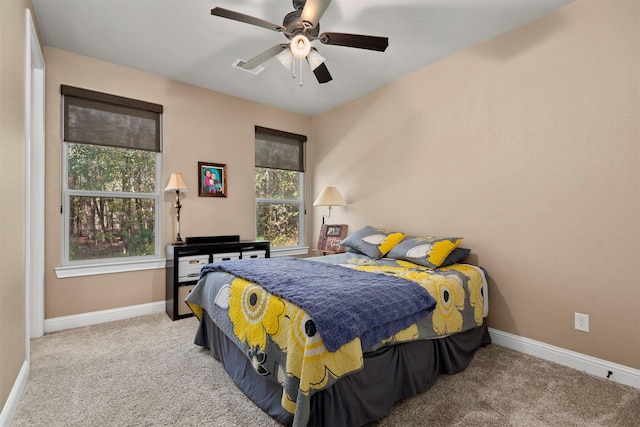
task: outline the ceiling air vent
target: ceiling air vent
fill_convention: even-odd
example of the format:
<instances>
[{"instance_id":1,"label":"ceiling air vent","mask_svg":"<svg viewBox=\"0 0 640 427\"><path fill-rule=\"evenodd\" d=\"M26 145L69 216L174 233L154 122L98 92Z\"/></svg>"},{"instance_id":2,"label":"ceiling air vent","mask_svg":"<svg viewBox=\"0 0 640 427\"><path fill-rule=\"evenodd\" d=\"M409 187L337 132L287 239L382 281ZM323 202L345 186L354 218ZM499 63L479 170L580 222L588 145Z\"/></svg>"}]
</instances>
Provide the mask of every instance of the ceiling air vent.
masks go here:
<instances>
[{"instance_id":1,"label":"ceiling air vent","mask_svg":"<svg viewBox=\"0 0 640 427\"><path fill-rule=\"evenodd\" d=\"M258 66L250 70L241 67L248 62L241 59L237 59L232 65L234 67L246 72L250 73L254 75L258 75L259 74L265 70L265 68L261 66Z\"/></svg>"}]
</instances>

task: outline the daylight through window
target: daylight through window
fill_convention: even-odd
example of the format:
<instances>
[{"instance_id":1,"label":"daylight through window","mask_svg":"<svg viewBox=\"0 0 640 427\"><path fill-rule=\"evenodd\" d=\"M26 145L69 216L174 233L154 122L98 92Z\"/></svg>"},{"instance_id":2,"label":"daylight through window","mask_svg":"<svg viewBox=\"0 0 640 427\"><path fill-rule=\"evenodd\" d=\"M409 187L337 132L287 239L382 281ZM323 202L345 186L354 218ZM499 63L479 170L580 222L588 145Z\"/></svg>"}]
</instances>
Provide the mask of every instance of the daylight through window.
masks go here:
<instances>
[{"instance_id":1,"label":"daylight through window","mask_svg":"<svg viewBox=\"0 0 640 427\"><path fill-rule=\"evenodd\" d=\"M63 264L112 261L119 258L138 257L158 257L160 252L158 234L160 205L161 123L162 106L155 104L62 85L61 90L63 97L63 163L66 179L63 183L63 201L62 212L64 216L63 237L64 243Z\"/></svg>"},{"instance_id":2,"label":"daylight through window","mask_svg":"<svg viewBox=\"0 0 640 427\"><path fill-rule=\"evenodd\" d=\"M303 246L304 226L304 145L307 138L303 136L256 126L255 143L255 176L256 198L256 239L269 240L272 247L296 247Z\"/></svg>"}]
</instances>

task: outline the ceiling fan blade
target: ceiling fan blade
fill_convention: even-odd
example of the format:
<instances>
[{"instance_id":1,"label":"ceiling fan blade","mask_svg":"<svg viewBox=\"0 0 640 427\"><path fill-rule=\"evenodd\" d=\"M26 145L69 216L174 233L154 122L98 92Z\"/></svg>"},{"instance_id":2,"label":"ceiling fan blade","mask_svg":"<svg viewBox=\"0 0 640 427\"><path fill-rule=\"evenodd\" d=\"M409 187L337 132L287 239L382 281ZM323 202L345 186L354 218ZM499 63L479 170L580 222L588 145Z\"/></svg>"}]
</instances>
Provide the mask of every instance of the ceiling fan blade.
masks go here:
<instances>
[{"instance_id":1,"label":"ceiling fan blade","mask_svg":"<svg viewBox=\"0 0 640 427\"><path fill-rule=\"evenodd\" d=\"M313 71L313 72L316 77L316 78L320 84L326 83L332 80L332 77L328 69L324 63L323 63L316 67Z\"/></svg>"},{"instance_id":2,"label":"ceiling fan blade","mask_svg":"<svg viewBox=\"0 0 640 427\"><path fill-rule=\"evenodd\" d=\"M281 25L265 20L248 15L226 9L218 7L214 7L216 8L211 9L211 15L217 16L253 25L279 32L285 32L286 28Z\"/></svg>"},{"instance_id":3,"label":"ceiling fan blade","mask_svg":"<svg viewBox=\"0 0 640 427\"><path fill-rule=\"evenodd\" d=\"M267 60L277 55L282 52L282 50L288 47L288 44L279 44L270 48L256 56L241 66L247 70L251 70L255 68L260 65Z\"/></svg>"},{"instance_id":4,"label":"ceiling fan blade","mask_svg":"<svg viewBox=\"0 0 640 427\"><path fill-rule=\"evenodd\" d=\"M304 6L301 16L301 20L308 22L314 27L315 27L331 2L331 0L307 0Z\"/></svg>"},{"instance_id":5,"label":"ceiling fan blade","mask_svg":"<svg viewBox=\"0 0 640 427\"><path fill-rule=\"evenodd\" d=\"M342 33L326 32L319 35L318 38L323 44L343 46L384 52L388 46L388 37L383 37Z\"/></svg>"}]
</instances>

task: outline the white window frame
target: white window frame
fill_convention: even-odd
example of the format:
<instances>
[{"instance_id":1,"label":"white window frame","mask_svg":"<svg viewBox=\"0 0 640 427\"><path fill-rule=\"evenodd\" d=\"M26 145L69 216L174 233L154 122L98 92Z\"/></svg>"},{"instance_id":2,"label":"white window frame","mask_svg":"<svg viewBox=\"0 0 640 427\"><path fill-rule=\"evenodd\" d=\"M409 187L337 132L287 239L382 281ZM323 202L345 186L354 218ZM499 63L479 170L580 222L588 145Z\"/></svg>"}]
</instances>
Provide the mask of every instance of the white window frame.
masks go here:
<instances>
[{"instance_id":1,"label":"white window frame","mask_svg":"<svg viewBox=\"0 0 640 427\"><path fill-rule=\"evenodd\" d=\"M299 245L276 247L271 247L270 251L272 257L284 256L303 255L308 253L309 247L304 244L306 235L305 230L305 218L306 214L305 203L305 172L298 171L300 199L278 199L256 198L254 211L256 214L254 220L255 231L253 235L257 237L257 227L258 219L257 214L258 210L257 208L259 203L278 204L297 204L299 208ZM255 176L255 167L254 169L254 178ZM255 180L254 187L255 189Z\"/></svg>"},{"instance_id":2,"label":"white window frame","mask_svg":"<svg viewBox=\"0 0 640 427\"><path fill-rule=\"evenodd\" d=\"M163 268L166 262L161 256L161 226L162 218L160 182L162 178L162 153L156 153L156 186L154 193L132 193L126 192L118 193L97 191L73 190L68 189L68 166L67 162L68 142L64 141L63 146L62 214L61 225L62 235L61 244L62 266L56 268L56 276L60 278L111 273ZM69 256L69 203L72 196L139 198L153 199L155 207L155 222L154 226L155 244L155 254L153 255L70 261Z\"/></svg>"},{"instance_id":3,"label":"white window frame","mask_svg":"<svg viewBox=\"0 0 640 427\"><path fill-rule=\"evenodd\" d=\"M68 149L70 142L64 140L64 130L62 136L62 164L61 185L62 189L61 222L61 265L55 268L56 278L64 278L156 269L165 268L165 260L161 253L163 239L161 234L162 214L161 198L162 194L161 184L162 176L162 152L156 152L155 178L155 192L149 193L115 192L72 190L68 189ZM155 211L154 224L155 247L153 255L69 261L69 203L72 196L139 198L153 199ZM162 146L162 113L159 118L160 128L160 146ZM64 129L64 114L61 114L61 129ZM64 97L61 97L61 111L64 111Z\"/></svg>"},{"instance_id":4,"label":"white window frame","mask_svg":"<svg viewBox=\"0 0 640 427\"><path fill-rule=\"evenodd\" d=\"M307 148L306 147L307 138L306 136L278 130L266 128L261 126L255 126L255 137L257 139L278 144L292 144L300 146L297 168L293 162L281 162L276 159L259 156L256 148L254 148L256 156L260 157L254 164L254 190L256 186L255 177L255 167L267 167L276 170L294 170L298 172L299 184L299 199L279 199L255 198L254 212L255 216L254 221L254 235L257 239L258 225L258 219L257 215L259 203L281 204L285 203L292 204L297 204L299 209L298 227L299 227L298 245L273 247L271 249L271 256L307 255L309 248L306 244L306 234L305 230L306 216L305 168ZM277 166L285 166L281 169Z\"/></svg>"}]
</instances>

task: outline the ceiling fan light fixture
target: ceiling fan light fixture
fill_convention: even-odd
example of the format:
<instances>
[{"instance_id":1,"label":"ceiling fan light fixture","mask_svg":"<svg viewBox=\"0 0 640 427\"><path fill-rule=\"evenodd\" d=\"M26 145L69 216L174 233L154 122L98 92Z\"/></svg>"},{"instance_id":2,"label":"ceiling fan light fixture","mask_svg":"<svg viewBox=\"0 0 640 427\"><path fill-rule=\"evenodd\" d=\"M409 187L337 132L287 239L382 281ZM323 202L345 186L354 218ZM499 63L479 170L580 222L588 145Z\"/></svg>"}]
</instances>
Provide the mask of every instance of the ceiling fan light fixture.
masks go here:
<instances>
[{"instance_id":1,"label":"ceiling fan light fixture","mask_svg":"<svg viewBox=\"0 0 640 427\"><path fill-rule=\"evenodd\" d=\"M293 60L294 58L292 52L288 49L283 49L277 56L276 54L276 58L286 69L291 70L293 64Z\"/></svg>"},{"instance_id":2,"label":"ceiling fan light fixture","mask_svg":"<svg viewBox=\"0 0 640 427\"><path fill-rule=\"evenodd\" d=\"M325 62L326 59L314 49L312 49L307 57L307 59L311 69L314 70Z\"/></svg>"},{"instance_id":3,"label":"ceiling fan light fixture","mask_svg":"<svg viewBox=\"0 0 640 427\"><path fill-rule=\"evenodd\" d=\"M281 25L259 18L219 7L211 8L211 14L220 17L264 28L281 33L289 40L288 44L280 43L264 51L248 61L242 61L241 68L249 72L255 72L261 64L275 56L284 67L293 72L292 77L296 78L296 68L295 59L298 58L300 83L302 87L302 72L303 68L302 59L306 59L319 84L330 82L332 77L325 63L325 59L310 44L315 40L319 40L322 44L348 47L382 52L386 50L389 44L388 38L384 37L336 32L326 32L320 33L320 20L332 0L293 0L293 5L295 10L286 14Z\"/></svg>"},{"instance_id":4,"label":"ceiling fan light fixture","mask_svg":"<svg viewBox=\"0 0 640 427\"><path fill-rule=\"evenodd\" d=\"M297 58L306 58L311 51L311 44L308 38L301 34L299 34L291 39L290 48L291 53Z\"/></svg>"}]
</instances>

